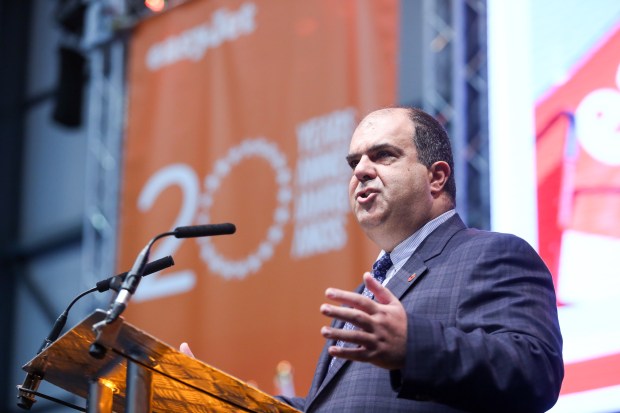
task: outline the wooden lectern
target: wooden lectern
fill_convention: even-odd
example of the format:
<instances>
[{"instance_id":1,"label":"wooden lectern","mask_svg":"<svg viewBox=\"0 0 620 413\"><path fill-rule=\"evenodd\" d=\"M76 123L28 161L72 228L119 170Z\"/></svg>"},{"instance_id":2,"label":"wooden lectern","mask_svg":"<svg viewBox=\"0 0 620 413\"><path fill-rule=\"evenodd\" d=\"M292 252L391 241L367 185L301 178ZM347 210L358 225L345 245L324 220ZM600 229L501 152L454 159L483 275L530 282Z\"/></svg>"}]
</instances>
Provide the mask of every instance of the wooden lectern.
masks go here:
<instances>
[{"instance_id":1,"label":"wooden lectern","mask_svg":"<svg viewBox=\"0 0 620 413\"><path fill-rule=\"evenodd\" d=\"M130 413L163 412L297 412L297 410L227 374L193 358L187 356L126 322L121 318L103 328L96 345L102 351L95 357L88 352L96 338L91 326L105 318L105 311L97 310L22 367L26 372L35 374L47 381L87 400L87 413L125 412Z\"/></svg>"}]
</instances>

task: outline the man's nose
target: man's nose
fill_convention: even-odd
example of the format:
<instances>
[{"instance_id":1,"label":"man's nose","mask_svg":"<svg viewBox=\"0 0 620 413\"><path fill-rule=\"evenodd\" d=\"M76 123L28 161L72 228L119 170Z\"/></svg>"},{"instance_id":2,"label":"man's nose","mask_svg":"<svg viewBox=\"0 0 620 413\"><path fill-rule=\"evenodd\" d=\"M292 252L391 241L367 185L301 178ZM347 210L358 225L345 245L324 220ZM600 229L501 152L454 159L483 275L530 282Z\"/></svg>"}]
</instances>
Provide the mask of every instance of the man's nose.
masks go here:
<instances>
[{"instance_id":1,"label":"man's nose","mask_svg":"<svg viewBox=\"0 0 620 413\"><path fill-rule=\"evenodd\" d=\"M363 182L374 179L376 176L376 172L374 164L368 157L369 156L364 155L358 162L354 169L354 174L357 179L361 182Z\"/></svg>"}]
</instances>

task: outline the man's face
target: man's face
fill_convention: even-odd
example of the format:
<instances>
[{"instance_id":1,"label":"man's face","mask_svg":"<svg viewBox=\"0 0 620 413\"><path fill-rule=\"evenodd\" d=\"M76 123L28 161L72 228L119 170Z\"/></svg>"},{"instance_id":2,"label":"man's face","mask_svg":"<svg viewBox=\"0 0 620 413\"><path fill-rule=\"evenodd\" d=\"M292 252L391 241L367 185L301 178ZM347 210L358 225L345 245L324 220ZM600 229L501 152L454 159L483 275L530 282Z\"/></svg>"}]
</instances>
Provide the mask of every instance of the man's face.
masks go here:
<instances>
[{"instance_id":1,"label":"man's face","mask_svg":"<svg viewBox=\"0 0 620 413\"><path fill-rule=\"evenodd\" d=\"M392 238L400 242L430 220L430 212L433 200L429 186L431 177L427 168L418 161L416 148L413 142L414 126L403 109L384 109L370 114L359 124L352 137L347 160L353 171L349 187L349 198L352 209L359 223L371 239L379 241Z\"/></svg>"}]
</instances>

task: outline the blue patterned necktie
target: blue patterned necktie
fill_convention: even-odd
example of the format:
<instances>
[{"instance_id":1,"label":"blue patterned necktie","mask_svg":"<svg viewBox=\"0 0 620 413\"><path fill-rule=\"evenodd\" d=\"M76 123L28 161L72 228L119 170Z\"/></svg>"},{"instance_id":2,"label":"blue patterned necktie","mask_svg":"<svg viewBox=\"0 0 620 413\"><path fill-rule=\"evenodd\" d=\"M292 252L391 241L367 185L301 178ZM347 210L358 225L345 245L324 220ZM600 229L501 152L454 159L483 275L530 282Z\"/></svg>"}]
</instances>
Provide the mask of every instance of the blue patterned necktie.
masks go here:
<instances>
[{"instance_id":1,"label":"blue patterned necktie","mask_svg":"<svg viewBox=\"0 0 620 413\"><path fill-rule=\"evenodd\" d=\"M382 257L373 264L372 272L373 276L379 283L383 283L386 277L386 274L393 264L390 257L390 254L386 252Z\"/></svg>"},{"instance_id":2,"label":"blue patterned necktie","mask_svg":"<svg viewBox=\"0 0 620 413\"><path fill-rule=\"evenodd\" d=\"M393 266L389 253L386 252L382 257L373 264L372 273L373 277L380 283L383 283L385 281L387 272ZM352 324L347 321L342 328L345 330L351 330L357 328ZM373 294L365 287L362 295L370 298L374 298ZM336 345L340 347L352 345L340 340L339 339ZM333 365L334 358L332 360L330 366Z\"/></svg>"},{"instance_id":3,"label":"blue patterned necktie","mask_svg":"<svg viewBox=\"0 0 620 413\"><path fill-rule=\"evenodd\" d=\"M392 262L389 253L385 253L382 257L373 264L372 273L373 277L381 284L385 281L387 272L392 267ZM370 298L374 298L373 294L366 288L364 288L363 295Z\"/></svg>"}]
</instances>

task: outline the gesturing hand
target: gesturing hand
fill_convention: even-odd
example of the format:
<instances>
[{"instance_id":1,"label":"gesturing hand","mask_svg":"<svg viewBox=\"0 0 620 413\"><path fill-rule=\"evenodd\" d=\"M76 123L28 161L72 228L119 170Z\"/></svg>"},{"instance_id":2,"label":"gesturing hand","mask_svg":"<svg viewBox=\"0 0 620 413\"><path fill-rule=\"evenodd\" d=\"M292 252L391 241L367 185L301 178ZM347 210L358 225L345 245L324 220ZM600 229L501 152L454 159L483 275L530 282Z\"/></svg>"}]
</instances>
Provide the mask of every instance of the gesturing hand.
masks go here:
<instances>
[{"instance_id":1,"label":"gesturing hand","mask_svg":"<svg viewBox=\"0 0 620 413\"><path fill-rule=\"evenodd\" d=\"M363 277L365 285L374 295L376 301L357 293L332 288L328 288L325 293L327 298L347 306L343 307L326 304L321 305L320 310L323 315L354 324L358 328L352 330L336 329L326 326L322 327L321 332L324 337L328 339L341 340L359 345L356 347L346 347L332 346L327 350L331 356L357 361L369 362L380 367L388 369L401 369L404 365L406 349L407 325L407 318L405 310L400 301L386 288L379 283L367 272Z\"/></svg>"}]
</instances>

